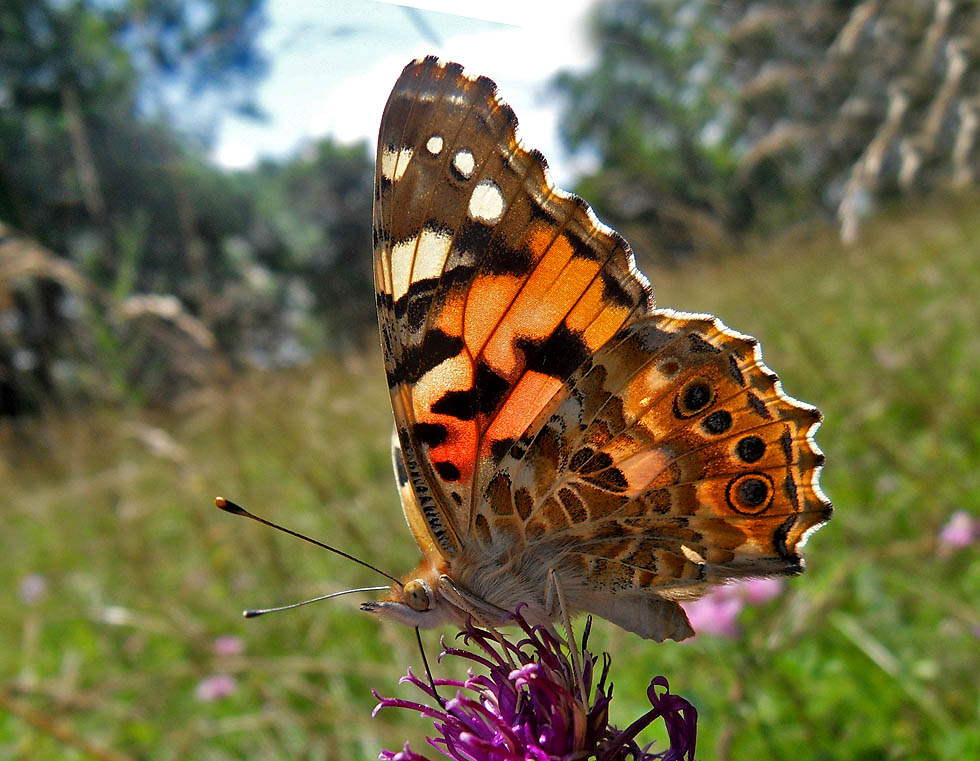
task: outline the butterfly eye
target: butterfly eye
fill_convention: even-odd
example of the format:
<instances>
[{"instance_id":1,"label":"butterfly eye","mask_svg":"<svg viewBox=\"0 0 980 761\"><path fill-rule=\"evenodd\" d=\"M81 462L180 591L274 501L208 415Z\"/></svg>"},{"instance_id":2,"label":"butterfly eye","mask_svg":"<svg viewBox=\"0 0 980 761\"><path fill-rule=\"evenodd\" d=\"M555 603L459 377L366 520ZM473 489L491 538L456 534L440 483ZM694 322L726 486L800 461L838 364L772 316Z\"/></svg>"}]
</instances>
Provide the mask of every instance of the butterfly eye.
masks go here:
<instances>
[{"instance_id":1,"label":"butterfly eye","mask_svg":"<svg viewBox=\"0 0 980 761\"><path fill-rule=\"evenodd\" d=\"M403 590L403 598L406 604L415 611L424 611L430 609L430 594L426 585L423 581L416 579L405 584Z\"/></svg>"}]
</instances>

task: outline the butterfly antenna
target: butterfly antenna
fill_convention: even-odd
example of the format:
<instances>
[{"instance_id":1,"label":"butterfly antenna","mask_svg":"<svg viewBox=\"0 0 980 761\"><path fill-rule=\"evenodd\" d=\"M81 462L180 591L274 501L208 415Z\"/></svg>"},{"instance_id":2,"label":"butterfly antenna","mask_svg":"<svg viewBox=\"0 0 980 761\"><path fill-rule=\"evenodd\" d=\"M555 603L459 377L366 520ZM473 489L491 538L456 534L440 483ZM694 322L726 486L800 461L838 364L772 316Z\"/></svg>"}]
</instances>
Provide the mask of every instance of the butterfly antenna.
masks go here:
<instances>
[{"instance_id":1,"label":"butterfly antenna","mask_svg":"<svg viewBox=\"0 0 980 761\"><path fill-rule=\"evenodd\" d=\"M384 591L389 588L386 586L374 586L341 591L320 596L299 602L282 606L264 609L251 609L243 611L244 618L251 618L270 613L297 608L312 603L344 595L363 592Z\"/></svg>"},{"instance_id":2,"label":"butterfly antenna","mask_svg":"<svg viewBox=\"0 0 980 761\"><path fill-rule=\"evenodd\" d=\"M400 588L404 586L402 582L393 576L364 561L336 548L255 515L246 510L239 505L218 495L215 499L215 503L218 508L229 513L246 517L265 525L293 536L339 555L374 571L390 580Z\"/></svg>"},{"instance_id":3,"label":"butterfly antenna","mask_svg":"<svg viewBox=\"0 0 980 761\"><path fill-rule=\"evenodd\" d=\"M433 693L439 704L445 710L447 706L446 702L438 692L426 655L423 645L420 632L420 628L416 626L415 631L421 657L423 663L427 678L432 689Z\"/></svg>"}]
</instances>

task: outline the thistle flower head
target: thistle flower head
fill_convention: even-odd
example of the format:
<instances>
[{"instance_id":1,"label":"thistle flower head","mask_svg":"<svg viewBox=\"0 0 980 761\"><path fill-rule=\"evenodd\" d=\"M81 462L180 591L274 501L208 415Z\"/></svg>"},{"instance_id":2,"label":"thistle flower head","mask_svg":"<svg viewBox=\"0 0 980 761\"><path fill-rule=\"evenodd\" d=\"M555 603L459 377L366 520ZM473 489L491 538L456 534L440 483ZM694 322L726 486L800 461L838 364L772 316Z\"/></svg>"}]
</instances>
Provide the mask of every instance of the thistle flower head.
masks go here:
<instances>
[{"instance_id":1,"label":"thistle flower head","mask_svg":"<svg viewBox=\"0 0 980 761\"><path fill-rule=\"evenodd\" d=\"M646 693L653 707L624 730L616 729L607 721L613 686L608 680L610 657L604 653L601 660L587 651L588 625L582 640L581 684L588 699L583 701L581 688L577 686L573 666L559 639L545 627L528 625L519 612L513 615L523 637L515 643L502 634L499 639L470 623L460 634L465 648L444 647L443 656L463 658L471 663L467 680L437 679L435 685L453 688L457 693L442 706L432 686L409 671L401 681L411 683L427 696L428 703L382 697L375 691L379 703L374 712L387 707L407 708L434 720L435 735L428 738L429 743L446 757L458 761L563 761L580 760L615 761L694 760L697 712L687 700L669 692L667 680L660 675L652 680ZM657 754L635 743L638 732L658 719L664 720L671 746ZM430 761L407 745L400 751L382 751L380 761Z\"/></svg>"}]
</instances>

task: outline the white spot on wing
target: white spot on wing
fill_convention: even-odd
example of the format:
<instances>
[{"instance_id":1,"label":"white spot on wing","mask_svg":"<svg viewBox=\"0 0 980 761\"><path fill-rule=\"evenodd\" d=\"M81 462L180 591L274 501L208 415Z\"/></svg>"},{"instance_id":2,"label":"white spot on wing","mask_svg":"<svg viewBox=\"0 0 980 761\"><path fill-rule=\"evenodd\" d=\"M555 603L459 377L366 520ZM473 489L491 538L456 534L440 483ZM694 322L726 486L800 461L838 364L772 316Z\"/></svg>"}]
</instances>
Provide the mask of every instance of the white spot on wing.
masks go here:
<instances>
[{"instance_id":1,"label":"white spot on wing","mask_svg":"<svg viewBox=\"0 0 980 761\"><path fill-rule=\"evenodd\" d=\"M692 562L701 565L705 563L704 558L696 551L686 545L681 544L681 549L686 558Z\"/></svg>"},{"instance_id":2,"label":"white spot on wing","mask_svg":"<svg viewBox=\"0 0 980 761\"><path fill-rule=\"evenodd\" d=\"M395 244L392 248L391 259L391 271L393 299L397 300L407 292L410 282L412 266L419 238L412 238Z\"/></svg>"},{"instance_id":3,"label":"white spot on wing","mask_svg":"<svg viewBox=\"0 0 980 761\"><path fill-rule=\"evenodd\" d=\"M453 165L456 170L464 179L470 179L475 168L475 160L473 154L468 150L462 149L453 156Z\"/></svg>"},{"instance_id":4,"label":"white spot on wing","mask_svg":"<svg viewBox=\"0 0 980 761\"><path fill-rule=\"evenodd\" d=\"M441 151L443 147L443 138L438 135L433 135L427 140L426 147L429 152L434 155L438 155Z\"/></svg>"},{"instance_id":5,"label":"white spot on wing","mask_svg":"<svg viewBox=\"0 0 980 761\"><path fill-rule=\"evenodd\" d=\"M500 189L492 180L485 180L476 185L470 198L468 210L471 217L479 221L492 224L497 222L501 218L504 207L504 200Z\"/></svg>"},{"instance_id":6,"label":"white spot on wing","mask_svg":"<svg viewBox=\"0 0 980 761\"><path fill-rule=\"evenodd\" d=\"M398 151L385 147L382 152L381 161L381 170L382 176L391 181L396 181L401 179L408 165L413 153L413 148L404 148Z\"/></svg>"},{"instance_id":7,"label":"white spot on wing","mask_svg":"<svg viewBox=\"0 0 980 761\"><path fill-rule=\"evenodd\" d=\"M429 278L438 278L441 274L452 243L452 236L446 232L424 229L419 239L418 248L411 280L413 282Z\"/></svg>"},{"instance_id":8,"label":"white spot on wing","mask_svg":"<svg viewBox=\"0 0 980 761\"><path fill-rule=\"evenodd\" d=\"M390 295L392 286L390 263L390 259L391 251L389 247L383 248L380 256L381 276L381 289Z\"/></svg>"}]
</instances>

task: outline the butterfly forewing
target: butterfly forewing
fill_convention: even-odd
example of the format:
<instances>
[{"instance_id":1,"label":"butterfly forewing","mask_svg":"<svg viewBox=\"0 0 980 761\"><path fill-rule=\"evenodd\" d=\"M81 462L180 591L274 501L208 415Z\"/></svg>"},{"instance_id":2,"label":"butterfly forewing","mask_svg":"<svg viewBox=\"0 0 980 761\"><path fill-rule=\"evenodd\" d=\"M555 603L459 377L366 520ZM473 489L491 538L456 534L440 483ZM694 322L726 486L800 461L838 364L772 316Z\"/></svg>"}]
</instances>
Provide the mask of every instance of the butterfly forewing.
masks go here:
<instances>
[{"instance_id":1,"label":"butterfly forewing","mask_svg":"<svg viewBox=\"0 0 980 761\"><path fill-rule=\"evenodd\" d=\"M452 556L471 527L481 483L485 486L503 453L581 362L610 338L629 318L648 309L649 287L636 271L630 251L620 236L598 225L587 205L551 186L541 154L524 150L517 141L513 111L496 97L492 81L465 77L460 67L427 60L407 68L393 90L382 122L376 175L378 198L375 214L376 262L381 332L399 436L405 451L417 454L423 482L439 509L443 551Z\"/></svg>"},{"instance_id":2,"label":"butterfly forewing","mask_svg":"<svg viewBox=\"0 0 980 761\"><path fill-rule=\"evenodd\" d=\"M795 573L802 569L800 550L809 533L829 518L831 508L816 484L822 457L811 438L820 418L816 410L787 397L761 359L756 340L731 331L713 317L654 310L651 292L623 238L597 221L587 203L552 186L541 154L520 147L513 113L488 79L467 77L459 66L429 58L406 66L387 103L379 137L375 215L375 266L380 327L403 470L397 468L406 516L423 553L435 550L458 587L494 606L513 609L521 601L546 612L543 568L557 571L573 608L589 610L650 638L683 637L691 632L676 599L696 597L710 585L739 577Z\"/></svg>"}]
</instances>

